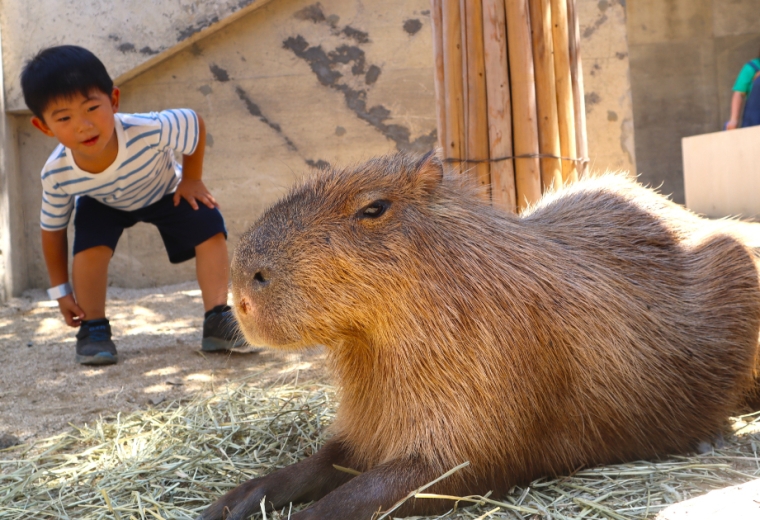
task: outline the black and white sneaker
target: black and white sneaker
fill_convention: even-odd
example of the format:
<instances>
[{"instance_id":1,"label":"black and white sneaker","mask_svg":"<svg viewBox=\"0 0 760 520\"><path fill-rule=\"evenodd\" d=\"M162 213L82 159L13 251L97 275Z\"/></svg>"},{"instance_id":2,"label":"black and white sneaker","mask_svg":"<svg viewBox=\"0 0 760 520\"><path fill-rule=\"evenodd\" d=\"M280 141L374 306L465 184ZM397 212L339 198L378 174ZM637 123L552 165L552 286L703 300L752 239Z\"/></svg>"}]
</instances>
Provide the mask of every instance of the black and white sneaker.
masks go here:
<instances>
[{"instance_id":1,"label":"black and white sneaker","mask_svg":"<svg viewBox=\"0 0 760 520\"><path fill-rule=\"evenodd\" d=\"M106 365L118 363L118 356L115 345L111 339L111 330L109 320L104 318L102 319L82 321L79 330L76 335L77 340L76 347L76 362L80 364L89 365Z\"/></svg>"},{"instance_id":2,"label":"black and white sneaker","mask_svg":"<svg viewBox=\"0 0 760 520\"><path fill-rule=\"evenodd\" d=\"M219 305L210 310L205 313L203 326L202 351L208 352L227 351L248 345L239 330L237 323L229 305Z\"/></svg>"}]
</instances>

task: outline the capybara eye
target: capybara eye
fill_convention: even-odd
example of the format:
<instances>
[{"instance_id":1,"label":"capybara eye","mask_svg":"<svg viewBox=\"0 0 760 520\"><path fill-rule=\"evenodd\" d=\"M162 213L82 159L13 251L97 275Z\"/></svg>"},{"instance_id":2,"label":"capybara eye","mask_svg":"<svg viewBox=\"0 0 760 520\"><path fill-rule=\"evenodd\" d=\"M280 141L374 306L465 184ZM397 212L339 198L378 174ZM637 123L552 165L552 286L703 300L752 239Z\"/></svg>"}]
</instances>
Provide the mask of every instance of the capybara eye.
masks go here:
<instances>
[{"instance_id":1,"label":"capybara eye","mask_svg":"<svg viewBox=\"0 0 760 520\"><path fill-rule=\"evenodd\" d=\"M377 218L384 214L391 204L390 201L384 200L377 200L358 211L357 217L363 219L368 218L372 219Z\"/></svg>"}]
</instances>

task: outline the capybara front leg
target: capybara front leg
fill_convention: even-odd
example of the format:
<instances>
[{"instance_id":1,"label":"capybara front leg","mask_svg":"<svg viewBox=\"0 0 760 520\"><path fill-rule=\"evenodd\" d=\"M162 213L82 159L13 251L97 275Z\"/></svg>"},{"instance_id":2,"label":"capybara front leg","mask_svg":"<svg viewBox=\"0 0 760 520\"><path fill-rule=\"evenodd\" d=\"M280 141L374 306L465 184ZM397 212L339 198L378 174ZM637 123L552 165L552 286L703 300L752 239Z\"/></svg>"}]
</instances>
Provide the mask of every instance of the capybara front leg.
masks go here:
<instances>
[{"instance_id":1,"label":"capybara front leg","mask_svg":"<svg viewBox=\"0 0 760 520\"><path fill-rule=\"evenodd\" d=\"M241 520L260 510L262 498L265 498L267 509L275 509L292 502L296 503L317 500L337 487L351 479L354 475L334 469L334 465L349 467L351 463L342 445L337 441L330 441L313 456L265 476L249 480L224 495L202 513L198 520Z\"/></svg>"},{"instance_id":2,"label":"capybara front leg","mask_svg":"<svg viewBox=\"0 0 760 520\"><path fill-rule=\"evenodd\" d=\"M379 512L387 511L410 493L436 478L439 474L417 459L395 461L377 466L342 485L305 510L291 516L291 520L371 520ZM398 509L393 512L392 517L401 517L413 515L427 515L442 512L453 505L452 501L433 499L418 499L410 498ZM456 494L462 490L444 480L428 491L441 493Z\"/></svg>"}]
</instances>

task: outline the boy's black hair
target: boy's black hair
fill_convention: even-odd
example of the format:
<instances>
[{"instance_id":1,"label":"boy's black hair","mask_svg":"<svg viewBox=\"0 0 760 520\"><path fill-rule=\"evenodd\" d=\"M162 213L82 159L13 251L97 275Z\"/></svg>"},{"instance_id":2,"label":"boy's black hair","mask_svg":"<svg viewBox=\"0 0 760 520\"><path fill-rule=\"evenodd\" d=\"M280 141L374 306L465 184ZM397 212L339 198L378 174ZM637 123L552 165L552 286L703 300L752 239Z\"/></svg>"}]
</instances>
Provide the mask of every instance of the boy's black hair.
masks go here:
<instances>
[{"instance_id":1,"label":"boy's black hair","mask_svg":"<svg viewBox=\"0 0 760 520\"><path fill-rule=\"evenodd\" d=\"M43 120L43 113L50 102L56 99L70 97L80 92L85 98L96 88L110 97L113 90L113 82L102 62L90 51L82 47L71 45L63 45L45 48L26 63L21 75L21 85L25 101L29 109L39 118Z\"/></svg>"}]
</instances>

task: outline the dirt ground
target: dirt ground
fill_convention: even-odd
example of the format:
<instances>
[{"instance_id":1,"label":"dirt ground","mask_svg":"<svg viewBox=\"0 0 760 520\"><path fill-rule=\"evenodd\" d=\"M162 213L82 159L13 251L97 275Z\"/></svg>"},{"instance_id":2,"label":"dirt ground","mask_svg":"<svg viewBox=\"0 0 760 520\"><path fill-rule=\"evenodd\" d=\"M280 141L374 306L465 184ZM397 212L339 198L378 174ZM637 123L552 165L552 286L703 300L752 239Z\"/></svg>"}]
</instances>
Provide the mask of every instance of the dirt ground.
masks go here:
<instances>
[{"instance_id":1,"label":"dirt ground","mask_svg":"<svg viewBox=\"0 0 760 520\"><path fill-rule=\"evenodd\" d=\"M75 328L68 328L60 315L56 303L48 300L43 290L30 290L0 306L0 438L13 438L26 442L56 434L68 428L69 423L78 425L91 422L98 417L145 408L202 391L211 391L214 384L246 378L267 386L277 381L310 380L329 381L324 366L324 354L320 349L293 354L271 351L212 354L200 352L203 310L197 282L149 289L108 289L108 313L120 359L117 365L102 367L89 367L75 364Z\"/></svg>"}]
</instances>

